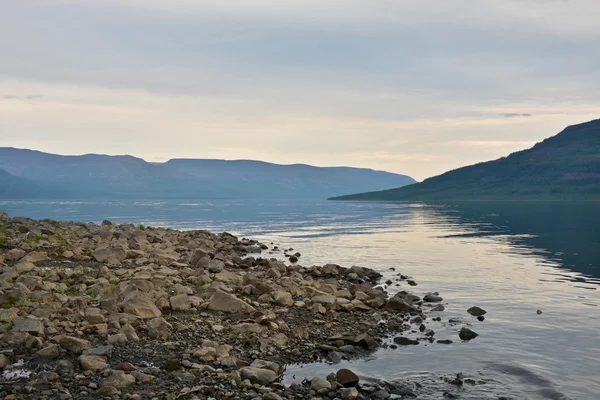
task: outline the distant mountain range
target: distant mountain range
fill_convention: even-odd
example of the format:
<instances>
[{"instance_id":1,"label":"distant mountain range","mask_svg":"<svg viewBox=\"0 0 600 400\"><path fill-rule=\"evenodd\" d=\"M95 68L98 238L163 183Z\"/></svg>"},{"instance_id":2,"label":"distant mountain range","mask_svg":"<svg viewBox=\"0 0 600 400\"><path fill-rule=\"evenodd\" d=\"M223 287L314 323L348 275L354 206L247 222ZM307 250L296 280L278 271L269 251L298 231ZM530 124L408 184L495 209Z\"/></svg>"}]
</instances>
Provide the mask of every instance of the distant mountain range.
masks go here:
<instances>
[{"instance_id":1,"label":"distant mountain range","mask_svg":"<svg viewBox=\"0 0 600 400\"><path fill-rule=\"evenodd\" d=\"M407 201L540 200L600 200L600 119L584 123L570 126L557 135L547 139L528 150L520 151L494 161L486 162L458 169L427 179L423 182L395 189L357 194L331 198L331 200Z\"/></svg>"},{"instance_id":2,"label":"distant mountain range","mask_svg":"<svg viewBox=\"0 0 600 400\"><path fill-rule=\"evenodd\" d=\"M86 199L93 198L142 198L146 199L171 198L245 198L264 199L325 198L343 193L378 190L407 185L416 182L408 176L373 170L345 167L316 167L302 164L281 165L258 161L240 160L233 161L201 159L174 159L164 163L152 163L130 156L111 156L91 154L79 156L62 156L30 150L10 148L0 148L0 198L15 198L19 199L38 198Z\"/></svg>"}]
</instances>

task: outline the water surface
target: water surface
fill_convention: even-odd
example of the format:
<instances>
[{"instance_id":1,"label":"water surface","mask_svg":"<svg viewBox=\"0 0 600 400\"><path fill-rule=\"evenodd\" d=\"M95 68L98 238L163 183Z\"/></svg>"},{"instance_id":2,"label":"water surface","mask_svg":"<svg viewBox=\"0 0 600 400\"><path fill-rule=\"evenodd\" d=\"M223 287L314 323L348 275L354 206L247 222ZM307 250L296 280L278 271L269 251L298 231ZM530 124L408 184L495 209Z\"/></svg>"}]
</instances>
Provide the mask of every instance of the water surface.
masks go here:
<instances>
[{"instance_id":1,"label":"water surface","mask_svg":"<svg viewBox=\"0 0 600 400\"><path fill-rule=\"evenodd\" d=\"M454 339L451 345L422 345L396 350L380 350L370 359L352 363L350 367L365 377L388 379L417 380L428 385L421 398L441 398L439 389L448 390L438 377L459 373L488 383L478 386L466 386L460 393L462 398L476 399L497 398L502 395L518 399L600 399L600 307L600 208L595 204L459 204L439 205L310 201L262 202L181 200L161 202L0 202L0 210L22 216L99 222L103 219L185 229L197 228L224 231L293 248L302 253L300 264L307 266L332 262L345 266L358 265L374 268L391 277L390 267L414 277L420 285L410 289L420 295L429 291L440 291L447 309L440 314L445 322L451 317L458 317L481 335L469 343L460 342L456 334L462 325L451 326L444 322L430 325L436 332L436 339ZM325 374L341 367L319 364L289 368L290 378ZM477 305L489 311L483 323L466 314L465 309Z\"/></svg>"}]
</instances>

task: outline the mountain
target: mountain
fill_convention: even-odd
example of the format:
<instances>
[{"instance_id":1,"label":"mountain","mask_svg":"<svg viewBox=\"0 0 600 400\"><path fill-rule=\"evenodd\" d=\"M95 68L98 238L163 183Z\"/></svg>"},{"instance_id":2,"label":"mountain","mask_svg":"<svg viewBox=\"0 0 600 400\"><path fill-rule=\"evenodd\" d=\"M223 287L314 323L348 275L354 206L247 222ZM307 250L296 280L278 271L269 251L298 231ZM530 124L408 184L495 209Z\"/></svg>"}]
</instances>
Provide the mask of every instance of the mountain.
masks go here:
<instances>
[{"instance_id":1,"label":"mountain","mask_svg":"<svg viewBox=\"0 0 600 400\"><path fill-rule=\"evenodd\" d=\"M600 119L585 123L569 126L557 135L547 139L527 150L517 152L497 160L460 168L426 180L422 182L400 188L331 198L331 200L417 201L458 201L491 200L600 200Z\"/></svg>"},{"instance_id":2,"label":"mountain","mask_svg":"<svg viewBox=\"0 0 600 400\"><path fill-rule=\"evenodd\" d=\"M43 197L63 194L65 198L149 198L324 198L346 192L378 190L414 183L413 179L407 176L366 169L342 167L315 167L307 165L280 165L257 161L239 160L235 161L192 159L186 160L176 159L163 163L149 163L142 159L130 156L111 156L92 154L77 156L64 156L23 149L0 148L0 168L5 173L0 175L0 197Z\"/></svg>"},{"instance_id":3,"label":"mountain","mask_svg":"<svg viewBox=\"0 0 600 400\"><path fill-rule=\"evenodd\" d=\"M0 198L12 198L16 199L31 198L37 198L42 192L45 197L54 198L60 195L62 192L51 186L40 183L36 183L24 178L18 177L0 169Z\"/></svg>"}]
</instances>

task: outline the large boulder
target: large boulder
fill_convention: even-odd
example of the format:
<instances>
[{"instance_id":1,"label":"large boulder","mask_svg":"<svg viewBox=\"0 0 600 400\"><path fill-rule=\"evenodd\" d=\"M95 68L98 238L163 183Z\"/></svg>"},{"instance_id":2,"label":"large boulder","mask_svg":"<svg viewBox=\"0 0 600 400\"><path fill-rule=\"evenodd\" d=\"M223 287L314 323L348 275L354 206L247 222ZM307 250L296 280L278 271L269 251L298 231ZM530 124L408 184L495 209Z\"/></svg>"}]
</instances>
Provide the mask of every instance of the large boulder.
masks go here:
<instances>
[{"instance_id":1,"label":"large boulder","mask_svg":"<svg viewBox=\"0 0 600 400\"><path fill-rule=\"evenodd\" d=\"M35 264L35 263L49 261L50 259L47 254L46 252L34 251L32 251L22 258L19 262L29 262Z\"/></svg>"},{"instance_id":2,"label":"large boulder","mask_svg":"<svg viewBox=\"0 0 600 400\"><path fill-rule=\"evenodd\" d=\"M151 319L161 317L162 313L151 299L142 295L138 295L128 300L124 303L124 312L137 316L143 319Z\"/></svg>"},{"instance_id":3,"label":"large boulder","mask_svg":"<svg viewBox=\"0 0 600 400\"><path fill-rule=\"evenodd\" d=\"M98 249L91 255L97 262L110 264L115 265L119 264L124 261L127 257L127 250L122 247L116 247L112 248L104 248Z\"/></svg>"},{"instance_id":4,"label":"large boulder","mask_svg":"<svg viewBox=\"0 0 600 400\"><path fill-rule=\"evenodd\" d=\"M208 310L210 310L227 312L232 313L251 313L255 311L254 307L253 307L244 301L238 298L232 294L227 293L220 290L216 290L209 300Z\"/></svg>"},{"instance_id":5,"label":"large boulder","mask_svg":"<svg viewBox=\"0 0 600 400\"><path fill-rule=\"evenodd\" d=\"M386 310L399 312L404 313L414 313L419 311L417 307L398 297L392 297L385 306Z\"/></svg>"},{"instance_id":6,"label":"large boulder","mask_svg":"<svg viewBox=\"0 0 600 400\"><path fill-rule=\"evenodd\" d=\"M44 326L42 321L34 319L13 319L13 326L12 330L16 332L27 332L41 337L44 333Z\"/></svg>"},{"instance_id":7,"label":"large boulder","mask_svg":"<svg viewBox=\"0 0 600 400\"><path fill-rule=\"evenodd\" d=\"M284 306L289 307L293 305L294 301L291 294L289 292L285 291L278 290L277 292L276 290L273 296L275 303L281 306Z\"/></svg>"},{"instance_id":8,"label":"large boulder","mask_svg":"<svg viewBox=\"0 0 600 400\"><path fill-rule=\"evenodd\" d=\"M187 310L191 308L192 304L192 298L186 294L178 294L180 295L171 296L170 299L170 304L172 309L175 310Z\"/></svg>"},{"instance_id":9,"label":"large boulder","mask_svg":"<svg viewBox=\"0 0 600 400\"><path fill-rule=\"evenodd\" d=\"M253 383L261 385L266 385L270 384L274 382L279 378L278 374L270 369L256 368L251 367L241 368L240 372L241 378L250 380Z\"/></svg>"},{"instance_id":10,"label":"large boulder","mask_svg":"<svg viewBox=\"0 0 600 400\"><path fill-rule=\"evenodd\" d=\"M354 372L348 369L340 369L336 375L336 381L344 387L354 387L358 385L360 379Z\"/></svg>"}]
</instances>

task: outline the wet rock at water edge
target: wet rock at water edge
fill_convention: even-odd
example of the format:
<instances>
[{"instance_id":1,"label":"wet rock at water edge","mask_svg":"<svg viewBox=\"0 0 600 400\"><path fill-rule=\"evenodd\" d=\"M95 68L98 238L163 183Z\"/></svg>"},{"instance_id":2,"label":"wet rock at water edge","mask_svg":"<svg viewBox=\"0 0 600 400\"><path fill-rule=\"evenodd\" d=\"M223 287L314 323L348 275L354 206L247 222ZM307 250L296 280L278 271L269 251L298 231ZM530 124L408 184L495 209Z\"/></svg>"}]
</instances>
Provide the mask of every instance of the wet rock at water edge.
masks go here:
<instances>
[{"instance_id":1,"label":"wet rock at water edge","mask_svg":"<svg viewBox=\"0 0 600 400\"><path fill-rule=\"evenodd\" d=\"M479 336L477 333L468 328L464 327L460 329L459 335L460 339L464 341L468 341L474 339Z\"/></svg>"},{"instance_id":2,"label":"wet rock at water edge","mask_svg":"<svg viewBox=\"0 0 600 400\"><path fill-rule=\"evenodd\" d=\"M411 338L401 337L395 337L393 340L395 344L402 346L414 345L418 345L419 343L418 341L410 339Z\"/></svg>"},{"instance_id":3,"label":"wet rock at water edge","mask_svg":"<svg viewBox=\"0 0 600 400\"><path fill-rule=\"evenodd\" d=\"M471 315L477 317L485 315L488 312L480 307L474 306L470 308L466 311Z\"/></svg>"},{"instance_id":4,"label":"wet rock at water edge","mask_svg":"<svg viewBox=\"0 0 600 400\"><path fill-rule=\"evenodd\" d=\"M423 300L426 302L440 302L444 299L438 295L440 294L436 292L434 293L429 293L424 296Z\"/></svg>"},{"instance_id":5,"label":"wet rock at water edge","mask_svg":"<svg viewBox=\"0 0 600 400\"><path fill-rule=\"evenodd\" d=\"M486 318L482 315L477 317L478 321L483 322L485 319Z\"/></svg>"},{"instance_id":6,"label":"wet rock at water edge","mask_svg":"<svg viewBox=\"0 0 600 400\"><path fill-rule=\"evenodd\" d=\"M453 342L454 341L448 339L446 340L437 340L437 342L435 343L442 344L452 344Z\"/></svg>"},{"instance_id":7,"label":"wet rock at water edge","mask_svg":"<svg viewBox=\"0 0 600 400\"><path fill-rule=\"evenodd\" d=\"M543 312L542 311L538 309L536 313L539 315L541 315Z\"/></svg>"},{"instance_id":8,"label":"wet rock at water edge","mask_svg":"<svg viewBox=\"0 0 600 400\"><path fill-rule=\"evenodd\" d=\"M348 369L340 369L336 375L336 379L339 384L346 388L350 387L354 387L358 385L360 378L352 371Z\"/></svg>"}]
</instances>

